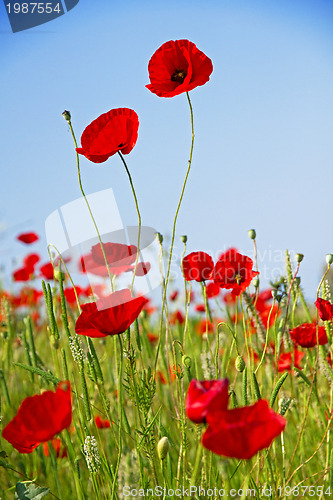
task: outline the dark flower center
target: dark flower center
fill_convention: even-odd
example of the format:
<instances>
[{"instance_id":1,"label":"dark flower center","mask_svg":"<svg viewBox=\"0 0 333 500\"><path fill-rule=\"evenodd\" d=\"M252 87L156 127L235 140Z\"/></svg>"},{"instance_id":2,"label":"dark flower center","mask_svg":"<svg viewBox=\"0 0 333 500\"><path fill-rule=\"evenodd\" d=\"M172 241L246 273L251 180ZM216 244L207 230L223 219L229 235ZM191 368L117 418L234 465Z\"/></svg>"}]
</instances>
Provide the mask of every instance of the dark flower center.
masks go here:
<instances>
[{"instance_id":1,"label":"dark flower center","mask_svg":"<svg viewBox=\"0 0 333 500\"><path fill-rule=\"evenodd\" d=\"M183 83L187 75L187 72L184 70L180 69L176 69L172 75L171 77L171 81L182 83Z\"/></svg>"}]
</instances>

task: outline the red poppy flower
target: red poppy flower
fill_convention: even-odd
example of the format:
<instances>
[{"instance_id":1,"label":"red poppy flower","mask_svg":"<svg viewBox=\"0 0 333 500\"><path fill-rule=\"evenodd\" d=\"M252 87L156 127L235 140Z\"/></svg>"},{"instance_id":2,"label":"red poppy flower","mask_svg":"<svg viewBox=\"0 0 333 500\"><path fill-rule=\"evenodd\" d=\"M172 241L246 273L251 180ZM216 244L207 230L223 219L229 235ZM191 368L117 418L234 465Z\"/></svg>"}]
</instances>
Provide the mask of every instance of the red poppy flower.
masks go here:
<instances>
[{"instance_id":1,"label":"red poppy flower","mask_svg":"<svg viewBox=\"0 0 333 500\"><path fill-rule=\"evenodd\" d=\"M40 267L40 271L43 277L47 280L52 280L54 276L54 270L52 265L50 262L45 264Z\"/></svg>"},{"instance_id":2,"label":"red poppy flower","mask_svg":"<svg viewBox=\"0 0 333 500\"><path fill-rule=\"evenodd\" d=\"M32 254L28 254L24 259L24 266L30 268L34 270L35 265L36 265L38 261L39 263L40 257L39 255L35 253L30 253Z\"/></svg>"},{"instance_id":3,"label":"red poppy flower","mask_svg":"<svg viewBox=\"0 0 333 500\"><path fill-rule=\"evenodd\" d=\"M38 240L39 238L37 234L33 232L26 232L28 233L23 233L17 236L17 240L18 240L26 244L31 244Z\"/></svg>"},{"instance_id":4,"label":"red poppy flower","mask_svg":"<svg viewBox=\"0 0 333 500\"><path fill-rule=\"evenodd\" d=\"M32 274L33 274L33 270L29 267L23 267L13 272L13 277L14 281L29 281Z\"/></svg>"},{"instance_id":5,"label":"red poppy flower","mask_svg":"<svg viewBox=\"0 0 333 500\"><path fill-rule=\"evenodd\" d=\"M2 431L2 436L9 442L21 453L31 453L40 443L53 439L53 437L71 424L72 415L71 400L71 393L70 382L59 382L56 392L47 391L42 394L26 398L22 403L16 415Z\"/></svg>"},{"instance_id":6,"label":"red poppy flower","mask_svg":"<svg viewBox=\"0 0 333 500\"><path fill-rule=\"evenodd\" d=\"M148 339L150 343L151 344L153 345L154 344L158 341L159 337L159 336L149 332L147 334Z\"/></svg>"},{"instance_id":7,"label":"red poppy flower","mask_svg":"<svg viewBox=\"0 0 333 500\"><path fill-rule=\"evenodd\" d=\"M139 315L146 302L145 298L141 296L136 298L132 298L131 293L129 289L123 289L115 292L92 303L88 303L81 306L82 312L76 322L75 331L78 334L93 337L105 337L111 335L116 335L124 332L134 321Z\"/></svg>"},{"instance_id":8,"label":"red poppy flower","mask_svg":"<svg viewBox=\"0 0 333 500\"><path fill-rule=\"evenodd\" d=\"M107 242L109 243L103 243L103 248L111 274L118 275L132 270L136 259L137 248L134 244L129 246L125 244ZM88 272L100 276L107 276L108 274L102 249L99 243L92 247L91 252L81 258L81 268L83 272Z\"/></svg>"},{"instance_id":9,"label":"red poppy flower","mask_svg":"<svg viewBox=\"0 0 333 500\"><path fill-rule=\"evenodd\" d=\"M201 423L206 421L206 416L212 411L227 410L228 400L228 386L229 382L228 379L218 380L200 381L192 379L188 388L185 405L187 417L195 423Z\"/></svg>"},{"instance_id":10,"label":"red poppy flower","mask_svg":"<svg viewBox=\"0 0 333 500\"><path fill-rule=\"evenodd\" d=\"M255 455L258 451L269 447L274 439L283 432L287 421L280 415L276 414L269 406L267 400L259 400L254 405L223 411L218 411L208 412L206 418L208 423L208 427L203 436L202 441L203 446L217 454L233 458L242 459L249 459Z\"/></svg>"},{"instance_id":11,"label":"red poppy flower","mask_svg":"<svg viewBox=\"0 0 333 500\"><path fill-rule=\"evenodd\" d=\"M70 305L76 304L76 299L75 292L73 287L69 287L64 289L64 295L67 301ZM79 286L77 285L75 286L76 292L78 297L84 293L83 289Z\"/></svg>"},{"instance_id":12,"label":"red poppy flower","mask_svg":"<svg viewBox=\"0 0 333 500\"><path fill-rule=\"evenodd\" d=\"M237 296L233 295L231 292L224 294L223 300L227 305L231 305L236 303L237 299Z\"/></svg>"},{"instance_id":13,"label":"red poppy flower","mask_svg":"<svg viewBox=\"0 0 333 500\"><path fill-rule=\"evenodd\" d=\"M169 319L170 325L174 325L178 323L179 324L183 324L185 320L184 316L183 315L179 309L171 314Z\"/></svg>"},{"instance_id":14,"label":"red poppy flower","mask_svg":"<svg viewBox=\"0 0 333 500\"><path fill-rule=\"evenodd\" d=\"M175 301L177 298L179 294L179 293L176 289L170 296L170 301Z\"/></svg>"},{"instance_id":15,"label":"red poppy flower","mask_svg":"<svg viewBox=\"0 0 333 500\"><path fill-rule=\"evenodd\" d=\"M197 312L204 313L206 311L205 306L204 304L197 304L195 307L195 309Z\"/></svg>"},{"instance_id":16,"label":"red poppy flower","mask_svg":"<svg viewBox=\"0 0 333 500\"><path fill-rule=\"evenodd\" d=\"M97 428L101 429L108 428L111 426L110 421L107 419L102 419L98 416L96 416L95 419L95 421Z\"/></svg>"},{"instance_id":17,"label":"red poppy flower","mask_svg":"<svg viewBox=\"0 0 333 500\"><path fill-rule=\"evenodd\" d=\"M101 115L86 127L81 137L81 148L76 148L76 151L81 154L94 163L100 163L104 162L110 157L119 152L123 154L129 154L135 145L138 137L138 131L139 123L138 116L134 110L126 108L117 108L109 111Z\"/></svg>"},{"instance_id":18,"label":"red poppy flower","mask_svg":"<svg viewBox=\"0 0 333 500\"><path fill-rule=\"evenodd\" d=\"M43 296L43 292L32 288L22 288L19 294L15 296L13 296L11 300L13 305L17 307L29 305L37 305L39 301L39 299Z\"/></svg>"},{"instance_id":19,"label":"red poppy flower","mask_svg":"<svg viewBox=\"0 0 333 500\"><path fill-rule=\"evenodd\" d=\"M218 285L222 288L231 289L231 293L236 296L240 295L250 284L252 280L259 272L252 270L253 266L253 262L250 258L239 253L233 247L221 255L215 266L213 275L214 283Z\"/></svg>"},{"instance_id":20,"label":"red poppy flower","mask_svg":"<svg viewBox=\"0 0 333 500\"><path fill-rule=\"evenodd\" d=\"M310 323L304 323L295 328L290 331L290 336L293 341L297 344L303 347L308 348L313 347L317 345L317 329L316 324ZM324 326L318 326L318 335L319 345L325 345L328 341L326 331Z\"/></svg>"},{"instance_id":21,"label":"red poppy flower","mask_svg":"<svg viewBox=\"0 0 333 500\"><path fill-rule=\"evenodd\" d=\"M65 448L63 448L61 440L59 438L55 438L51 441L51 445L54 450L55 450L56 456L58 458L62 458L67 457L67 452ZM48 442L43 442L43 451L45 456L49 456L49 453Z\"/></svg>"},{"instance_id":22,"label":"red poppy flower","mask_svg":"<svg viewBox=\"0 0 333 500\"><path fill-rule=\"evenodd\" d=\"M315 303L316 306L318 310L319 317L324 321L328 321L332 319L333 317L333 304L332 304L327 300L320 298L318 298Z\"/></svg>"},{"instance_id":23,"label":"red poppy flower","mask_svg":"<svg viewBox=\"0 0 333 500\"><path fill-rule=\"evenodd\" d=\"M221 290L220 287L213 282L211 282L206 285L206 292L207 298L213 298L219 295Z\"/></svg>"},{"instance_id":24,"label":"red poppy flower","mask_svg":"<svg viewBox=\"0 0 333 500\"><path fill-rule=\"evenodd\" d=\"M183 258L182 264L183 274L186 281L190 281L194 280L200 282L207 280L211 278L214 267L214 263L211 257L207 253L203 252L193 252Z\"/></svg>"},{"instance_id":25,"label":"red poppy flower","mask_svg":"<svg viewBox=\"0 0 333 500\"><path fill-rule=\"evenodd\" d=\"M191 90L199 86L203 85L208 81L213 69L212 61L191 42L187 40L167 41L154 53L149 62L148 68L150 83L146 87L153 93L161 97L172 97Z\"/></svg>"},{"instance_id":26,"label":"red poppy flower","mask_svg":"<svg viewBox=\"0 0 333 500\"><path fill-rule=\"evenodd\" d=\"M207 333L214 333L214 328L212 322L208 321L206 324L206 319L203 319L199 321L195 328L196 333L202 336L205 334L207 329Z\"/></svg>"},{"instance_id":27,"label":"red poppy flower","mask_svg":"<svg viewBox=\"0 0 333 500\"><path fill-rule=\"evenodd\" d=\"M279 358L277 368L279 373L280 372L287 371L291 372L292 359L292 355L291 351L286 353L282 353ZM305 354L301 351L294 349L293 360L293 365L297 368L301 370L302 368L300 364L301 361Z\"/></svg>"},{"instance_id":28,"label":"red poppy flower","mask_svg":"<svg viewBox=\"0 0 333 500\"><path fill-rule=\"evenodd\" d=\"M151 264L148 262L142 263L144 262L139 262L136 269L136 276L139 277L145 276L149 271L151 268ZM134 273L135 270L135 264L131 269Z\"/></svg>"}]
</instances>

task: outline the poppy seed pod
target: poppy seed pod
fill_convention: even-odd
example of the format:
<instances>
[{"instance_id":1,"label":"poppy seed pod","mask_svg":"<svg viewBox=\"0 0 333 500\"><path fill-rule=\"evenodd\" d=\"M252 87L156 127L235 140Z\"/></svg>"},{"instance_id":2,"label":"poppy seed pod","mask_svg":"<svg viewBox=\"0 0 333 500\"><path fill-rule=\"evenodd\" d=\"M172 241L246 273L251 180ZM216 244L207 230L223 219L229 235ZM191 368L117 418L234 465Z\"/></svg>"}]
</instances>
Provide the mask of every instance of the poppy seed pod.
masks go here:
<instances>
[{"instance_id":1,"label":"poppy seed pod","mask_svg":"<svg viewBox=\"0 0 333 500\"><path fill-rule=\"evenodd\" d=\"M187 242L187 235L182 235L180 238L183 244L186 244Z\"/></svg>"},{"instance_id":2,"label":"poppy seed pod","mask_svg":"<svg viewBox=\"0 0 333 500\"><path fill-rule=\"evenodd\" d=\"M54 269L54 279L58 281L60 281L60 277L62 281L64 281L66 276L64 272L62 272L58 269Z\"/></svg>"},{"instance_id":3,"label":"poppy seed pod","mask_svg":"<svg viewBox=\"0 0 333 500\"><path fill-rule=\"evenodd\" d=\"M158 453L160 460L164 460L166 457L168 453L170 447L170 443L167 437L165 436L163 437L162 437L158 443L157 447Z\"/></svg>"},{"instance_id":4,"label":"poppy seed pod","mask_svg":"<svg viewBox=\"0 0 333 500\"><path fill-rule=\"evenodd\" d=\"M255 229L250 229L248 232L249 237L253 240L256 238L256 233Z\"/></svg>"}]
</instances>

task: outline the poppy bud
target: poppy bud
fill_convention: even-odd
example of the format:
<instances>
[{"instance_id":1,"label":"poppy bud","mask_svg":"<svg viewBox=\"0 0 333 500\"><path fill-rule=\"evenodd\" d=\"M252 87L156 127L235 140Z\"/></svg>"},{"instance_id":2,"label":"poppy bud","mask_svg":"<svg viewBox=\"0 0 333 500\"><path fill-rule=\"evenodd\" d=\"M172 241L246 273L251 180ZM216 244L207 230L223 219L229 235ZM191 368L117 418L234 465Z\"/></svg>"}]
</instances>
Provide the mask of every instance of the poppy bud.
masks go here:
<instances>
[{"instance_id":1,"label":"poppy bud","mask_svg":"<svg viewBox=\"0 0 333 500\"><path fill-rule=\"evenodd\" d=\"M259 278L255 278L253 281L253 284L256 289L259 287Z\"/></svg>"},{"instance_id":2,"label":"poppy bud","mask_svg":"<svg viewBox=\"0 0 333 500\"><path fill-rule=\"evenodd\" d=\"M238 372L243 372L246 366L244 359L240 356L241 355L237 356L235 363L235 367Z\"/></svg>"},{"instance_id":3,"label":"poppy bud","mask_svg":"<svg viewBox=\"0 0 333 500\"><path fill-rule=\"evenodd\" d=\"M255 229L250 229L248 232L249 237L253 240L256 238L256 233Z\"/></svg>"},{"instance_id":4,"label":"poppy bud","mask_svg":"<svg viewBox=\"0 0 333 500\"><path fill-rule=\"evenodd\" d=\"M297 263L301 263L304 257L304 255L300 253L297 253L296 255L296 259Z\"/></svg>"},{"instance_id":5,"label":"poppy bud","mask_svg":"<svg viewBox=\"0 0 333 500\"><path fill-rule=\"evenodd\" d=\"M156 238L161 245L163 242L163 235L161 233L157 232L156 231L155 236Z\"/></svg>"},{"instance_id":6,"label":"poppy bud","mask_svg":"<svg viewBox=\"0 0 333 500\"><path fill-rule=\"evenodd\" d=\"M330 266L333 262L333 254L327 254L326 257L326 263Z\"/></svg>"},{"instance_id":7,"label":"poppy bud","mask_svg":"<svg viewBox=\"0 0 333 500\"><path fill-rule=\"evenodd\" d=\"M271 292L272 297L274 300L278 300L278 294L276 289L272 289Z\"/></svg>"},{"instance_id":8,"label":"poppy bud","mask_svg":"<svg viewBox=\"0 0 333 500\"><path fill-rule=\"evenodd\" d=\"M186 244L187 242L187 235L182 235L180 238L183 243Z\"/></svg>"},{"instance_id":9,"label":"poppy bud","mask_svg":"<svg viewBox=\"0 0 333 500\"><path fill-rule=\"evenodd\" d=\"M167 437L165 436L163 437L162 437L158 443L157 447L158 453L160 460L164 460L166 457L168 453L170 447L170 443Z\"/></svg>"},{"instance_id":10,"label":"poppy bud","mask_svg":"<svg viewBox=\"0 0 333 500\"><path fill-rule=\"evenodd\" d=\"M69 111L65 110L62 114L62 115L67 122L69 123L71 120L71 113Z\"/></svg>"},{"instance_id":11,"label":"poppy bud","mask_svg":"<svg viewBox=\"0 0 333 500\"><path fill-rule=\"evenodd\" d=\"M64 272L59 271L59 269L54 269L54 279L58 281L60 281L60 277L62 281L64 281L66 276Z\"/></svg>"},{"instance_id":12,"label":"poppy bud","mask_svg":"<svg viewBox=\"0 0 333 500\"><path fill-rule=\"evenodd\" d=\"M187 355L183 355L182 357L182 361L183 365L187 368L190 368L192 363L191 357L190 357Z\"/></svg>"}]
</instances>

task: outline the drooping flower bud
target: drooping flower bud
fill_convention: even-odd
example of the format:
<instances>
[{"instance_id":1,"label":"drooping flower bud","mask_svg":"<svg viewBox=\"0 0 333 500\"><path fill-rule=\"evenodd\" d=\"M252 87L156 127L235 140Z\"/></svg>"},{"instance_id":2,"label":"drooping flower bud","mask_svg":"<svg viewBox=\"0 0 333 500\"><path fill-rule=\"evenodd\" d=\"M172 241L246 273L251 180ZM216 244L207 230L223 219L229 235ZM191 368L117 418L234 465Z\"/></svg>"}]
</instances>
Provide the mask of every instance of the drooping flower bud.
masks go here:
<instances>
[{"instance_id":1,"label":"drooping flower bud","mask_svg":"<svg viewBox=\"0 0 333 500\"><path fill-rule=\"evenodd\" d=\"M186 244L187 242L187 235L182 235L180 238L183 243Z\"/></svg>"},{"instance_id":2,"label":"drooping flower bud","mask_svg":"<svg viewBox=\"0 0 333 500\"><path fill-rule=\"evenodd\" d=\"M248 232L249 237L253 240L256 238L256 233L255 229L250 229Z\"/></svg>"},{"instance_id":3,"label":"drooping flower bud","mask_svg":"<svg viewBox=\"0 0 333 500\"><path fill-rule=\"evenodd\" d=\"M170 447L170 443L167 437L165 436L163 437L162 437L158 443L157 447L158 453L160 460L164 460L166 457L168 453Z\"/></svg>"},{"instance_id":4,"label":"drooping flower bud","mask_svg":"<svg viewBox=\"0 0 333 500\"><path fill-rule=\"evenodd\" d=\"M182 357L182 361L183 365L187 368L190 368L191 367L192 361L191 357L187 355L183 355Z\"/></svg>"}]
</instances>

